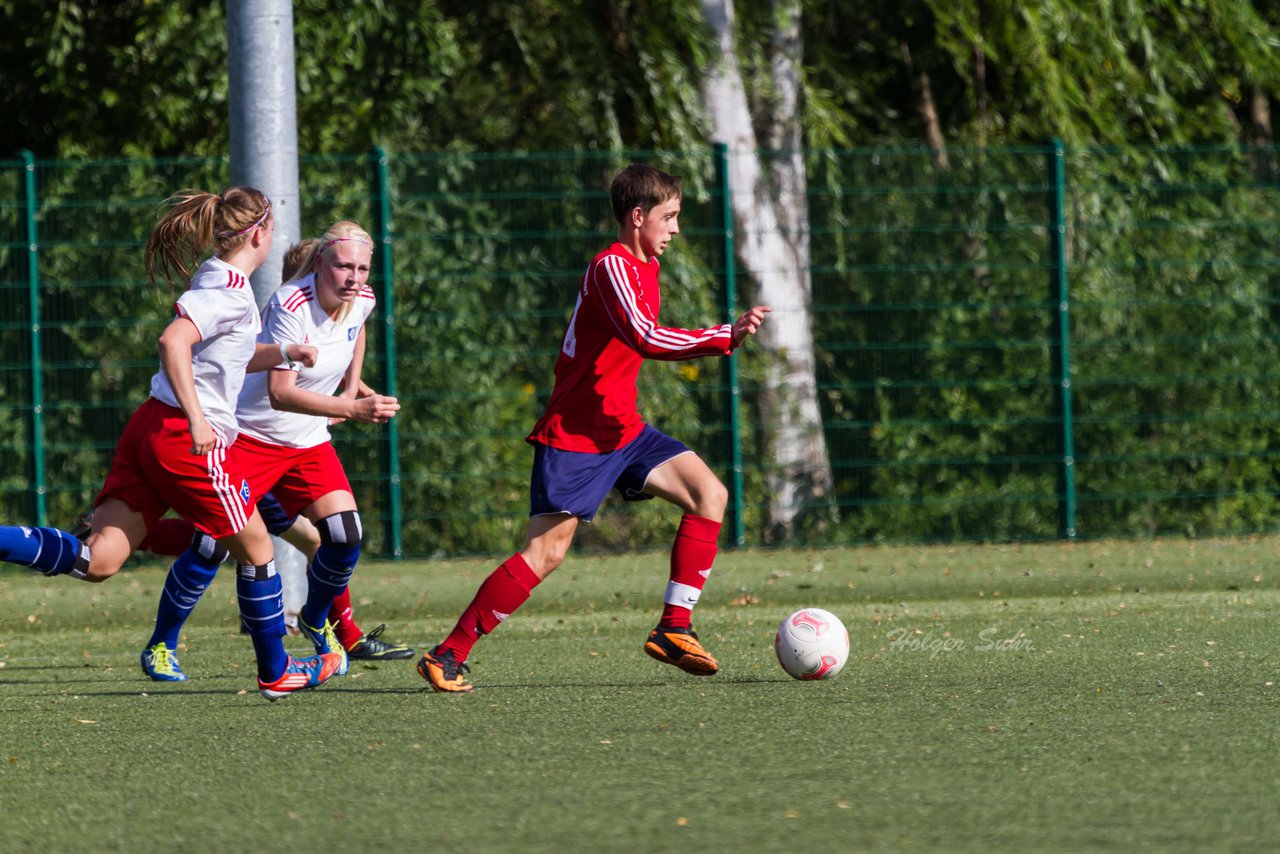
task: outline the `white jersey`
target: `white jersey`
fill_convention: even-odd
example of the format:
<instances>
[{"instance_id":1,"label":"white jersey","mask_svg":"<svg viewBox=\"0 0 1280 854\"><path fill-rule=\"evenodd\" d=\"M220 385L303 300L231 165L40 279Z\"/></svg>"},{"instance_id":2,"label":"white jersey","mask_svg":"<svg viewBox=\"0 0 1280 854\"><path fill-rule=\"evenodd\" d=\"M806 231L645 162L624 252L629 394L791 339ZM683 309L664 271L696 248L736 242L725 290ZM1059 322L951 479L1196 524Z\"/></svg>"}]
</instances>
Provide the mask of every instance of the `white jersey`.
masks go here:
<instances>
[{"instance_id":1,"label":"white jersey","mask_svg":"<svg viewBox=\"0 0 1280 854\"><path fill-rule=\"evenodd\" d=\"M297 388L327 396L334 394L352 362L359 333L377 303L372 289L365 286L353 301L346 317L334 321L322 308L316 295L315 274L280 287L264 307L262 329L257 340L278 346L282 343L314 345L319 350L316 364L311 367L298 366ZM236 414L243 432L261 441L293 448L309 448L329 441L328 417L281 411L272 408L268 391L268 371L247 376L237 404ZM272 370L289 370L282 365Z\"/></svg>"},{"instance_id":2,"label":"white jersey","mask_svg":"<svg viewBox=\"0 0 1280 854\"><path fill-rule=\"evenodd\" d=\"M177 315L193 321L202 338L192 348L194 385L201 408L223 447L231 446L238 434L238 424L234 406L244 381L246 368L255 351L255 339L261 327L255 296L246 273L215 257L203 263L192 278L187 291L180 296L175 305ZM179 404L168 377L162 369L151 378L151 397L176 408Z\"/></svg>"}]
</instances>

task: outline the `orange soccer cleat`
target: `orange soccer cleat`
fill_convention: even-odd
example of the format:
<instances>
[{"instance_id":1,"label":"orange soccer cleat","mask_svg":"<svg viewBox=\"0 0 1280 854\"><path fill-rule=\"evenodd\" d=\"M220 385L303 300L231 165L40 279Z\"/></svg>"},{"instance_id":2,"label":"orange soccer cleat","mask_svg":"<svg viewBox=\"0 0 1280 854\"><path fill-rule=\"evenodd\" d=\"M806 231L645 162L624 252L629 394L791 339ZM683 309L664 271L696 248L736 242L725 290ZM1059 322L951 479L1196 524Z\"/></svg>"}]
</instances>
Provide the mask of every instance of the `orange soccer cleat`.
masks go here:
<instances>
[{"instance_id":1,"label":"orange soccer cleat","mask_svg":"<svg viewBox=\"0 0 1280 854\"><path fill-rule=\"evenodd\" d=\"M457 661L452 650L441 653L438 645L425 654L417 664L417 670L436 692L447 693L465 693L474 691L474 686L466 681L463 674L470 672L470 668L464 663Z\"/></svg>"},{"instance_id":2,"label":"orange soccer cleat","mask_svg":"<svg viewBox=\"0 0 1280 854\"><path fill-rule=\"evenodd\" d=\"M661 662L672 665L694 675L712 675L718 672L718 663L702 646L695 632L690 628L667 628L659 626L651 632L644 646L644 651L651 657Z\"/></svg>"}]
</instances>

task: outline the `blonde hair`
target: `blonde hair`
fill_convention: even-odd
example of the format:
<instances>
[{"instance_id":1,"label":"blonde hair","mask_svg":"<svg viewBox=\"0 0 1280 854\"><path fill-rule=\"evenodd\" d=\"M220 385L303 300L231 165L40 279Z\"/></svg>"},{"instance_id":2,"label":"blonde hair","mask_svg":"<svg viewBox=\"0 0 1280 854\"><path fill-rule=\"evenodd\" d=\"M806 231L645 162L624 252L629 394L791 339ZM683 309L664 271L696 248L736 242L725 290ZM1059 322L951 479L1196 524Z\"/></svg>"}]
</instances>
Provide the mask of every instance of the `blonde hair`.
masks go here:
<instances>
[{"instance_id":1,"label":"blonde hair","mask_svg":"<svg viewBox=\"0 0 1280 854\"><path fill-rule=\"evenodd\" d=\"M189 279L193 272L195 260L212 248L217 255L227 255L240 247L254 228L267 221L271 214L271 203L262 192L252 187L231 187L220 194L190 189L182 190L166 201L173 208L162 217L150 234L145 251L145 266L149 278L154 283L158 275L168 281Z\"/></svg>"},{"instance_id":2,"label":"blonde hair","mask_svg":"<svg viewBox=\"0 0 1280 854\"><path fill-rule=\"evenodd\" d=\"M355 241L367 244L372 252L373 242L369 234L358 224L352 221L338 221L329 227L320 237L301 242L290 248L290 253L295 248L305 246L300 251L296 267L290 276L285 277L285 283L301 279L313 272L317 259L336 243L347 241ZM351 303L345 303L339 311L337 319L344 319L351 307Z\"/></svg>"}]
</instances>

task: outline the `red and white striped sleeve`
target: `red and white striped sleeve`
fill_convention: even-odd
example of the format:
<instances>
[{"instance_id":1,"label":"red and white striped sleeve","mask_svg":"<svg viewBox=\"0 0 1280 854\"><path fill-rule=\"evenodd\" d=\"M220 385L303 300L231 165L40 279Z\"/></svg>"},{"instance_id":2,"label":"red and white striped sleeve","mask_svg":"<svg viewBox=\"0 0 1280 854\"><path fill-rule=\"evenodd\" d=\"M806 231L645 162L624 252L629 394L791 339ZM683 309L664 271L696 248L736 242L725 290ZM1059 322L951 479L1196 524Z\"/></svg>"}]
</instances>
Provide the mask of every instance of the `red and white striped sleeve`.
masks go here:
<instances>
[{"instance_id":1,"label":"red and white striped sleeve","mask_svg":"<svg viewBox=\"0 0 1280 854\"><path fill-rule=\"evenodd\" d=\"M712 328L694 329L662 326L657 322L655 299L646 299L638 266L617 254L607 254L598 259L593 273L594 287L590 289L600 301L599 308L612 324L615 336L645 358L659 360L684 360L712 355L728 355L732 350L732 324L723 324ZM657 289L656 276L651 288Z\"/></svg>"}]
</instances>

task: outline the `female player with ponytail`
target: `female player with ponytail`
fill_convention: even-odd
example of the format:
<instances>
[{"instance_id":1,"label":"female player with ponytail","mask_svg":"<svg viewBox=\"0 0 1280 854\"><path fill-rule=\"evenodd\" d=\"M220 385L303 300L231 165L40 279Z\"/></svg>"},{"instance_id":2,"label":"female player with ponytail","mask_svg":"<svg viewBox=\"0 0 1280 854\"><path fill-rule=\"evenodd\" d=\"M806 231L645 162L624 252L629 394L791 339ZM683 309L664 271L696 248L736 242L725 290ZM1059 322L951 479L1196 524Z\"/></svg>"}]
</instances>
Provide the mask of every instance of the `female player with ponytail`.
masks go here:
<instances>
[{"instance_id":1,"label":"female player with ponytail","mask_svg":"<svg viewBox=\"0 0 1280 854\"><path fill-rule=\"evenodd\" d=\"M388 421L400 408L395 398L377 394L359 395L366 340L364 324L376 305L373 291L368 286L373 241L358 224L343 221L330 226L302 260L297 276L277 290L264 308L258 346L275 351L279 363L272 370L248 376L234 409L240 432L241 463L255 496L271 492L289 517L301 513L317 527L321 541L308 564L308 594L297 623L321 655L337 656L339 676L347 671L347 654L328 616L333 601L344 594L360 553L362 530L357 506L348 479L329 438L330 419L347 419L379 424ZM180 630L217 568L199 559L198 543L173 563L161 597L155 630L143 657L143 669L153 680L186 681L174 654ZM313 363L296 361L292 356L305 344L317 353Z\"/></svg>"},{"instance_id":2,"label":"female player with ponytail","mask_svg":"<svg viewBox=\"0 0 1280 854\"><path fill-rule=\"evenodd\" d=\"M171 508L197 526L192 551L204 561L220 561L228 550L238 562L237 591L243 619L250 629L258 661L258 687L269 701L323 683L341 666L341 656L328 654L294 660L283 649L284 628L281 583L274 567L273 548L242 462L235 403L248 371L261 372L284 361L304 364L315 359L315 348L299 344L284 348L256 344L259 316L249 277L267 259L275 231L270 202L259 190L239 186L218 194L186 189L170 200L173 206L153 229L144 254L149 278L189 279L188 287L175 304L176 315L158 339L160 370L152 377L150 397L135 411L118 442L110 471L95 504L91 530L83 544L68 532L50 528L0 526L0 559L32 567L50 576L63 574L98 583L115 574L153 526ZM193 263L212 249L213 255L191 271Z\"/></svg>"}]
</instances>

